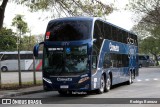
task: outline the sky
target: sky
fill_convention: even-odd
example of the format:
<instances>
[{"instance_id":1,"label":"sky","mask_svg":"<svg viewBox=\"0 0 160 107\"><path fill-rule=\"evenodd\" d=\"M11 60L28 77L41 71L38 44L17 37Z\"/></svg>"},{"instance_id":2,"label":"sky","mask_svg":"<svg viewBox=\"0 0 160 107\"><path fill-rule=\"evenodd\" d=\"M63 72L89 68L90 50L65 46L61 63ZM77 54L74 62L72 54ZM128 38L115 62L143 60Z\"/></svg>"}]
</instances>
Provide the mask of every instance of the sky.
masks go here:
<instances>
[{"instance_id":1,"label":"sky","mask_svg":"<svg viewBox=\"0 0 160 107\"><path fill-rule=\"evenodd\" d=\"M27 23L28 23L28 27L31 29L31 33L34 35L43 34L45 33L48 22L53 18L46 18L47 14L51 14L50 13L44 12L33 13L29 12L30 11L26 7L18 5L18 6L12 3L8 3L7 6L5 13L4 26L8 27L6 28L11 28L15 31L16 31L14 27L11 26L12 22L12 20L15 16L16 14L20 14L24 15L24 18ZM128 0L106 0L102 0L102 2L107 4L109 3L113 3L113 1L115 1L114 6L115 4L115 8L116 6L118 10L117 10L112 13L107 17L107 21L118 26L128 30L130 30L133 26L135 24L132 18L133 17L133 13L129 11L124 10L126 3L128 3Z\"/></svg>"}]
</instances>

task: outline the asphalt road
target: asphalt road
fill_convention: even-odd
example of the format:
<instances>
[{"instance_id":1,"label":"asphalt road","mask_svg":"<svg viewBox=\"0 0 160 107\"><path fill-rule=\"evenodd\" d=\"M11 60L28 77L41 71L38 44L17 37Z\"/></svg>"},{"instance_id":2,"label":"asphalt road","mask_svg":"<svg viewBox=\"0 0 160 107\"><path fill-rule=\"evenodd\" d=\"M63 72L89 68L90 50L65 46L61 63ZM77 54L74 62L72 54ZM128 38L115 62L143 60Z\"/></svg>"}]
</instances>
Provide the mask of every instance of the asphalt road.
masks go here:
<instances>
[{"instance_id":1,"label":"asphalt road","mask_svg":"<svg viewBox=\"0 0 160 107\"><path fill-rule=\"evenodd\" d=\"M48 101L45 102L50 103L58 102L60 104L56 104L48 105L47 106L48 107L76 107L74 106L81 107L83 106L92 107L129 107L127 106L132 107L160 107L160 104L137 104L139 105L131 104L97 104L98 103L98 99L107 100L107 98L119 98L117 99L112 99L112 103L113 102L123 101L123 98L127 98L137 100L139 100L139 98L145 98L143 99L152 98L159 98L158 101L160 101L160 68L141 68L139 77L137 77L132 85L131 85L122 84L114 86L109 92L101 94L95 94L94 92L90 93L87 95L75 95L61 96L56 92L52 91L48 92L37 93L28 95L26 95L15 97L13 98L48 98ZM42 107L46 106L47 105L42 105L35 106L37 105L32 105L29 107ZM90 99L92 99L95 98L91 103L86 105L85 102L90 101ZM29 105L20 105L18 107L26 107ZM71 104L74 103L77 102L80 104ZM10 105L5 105L8 107L12 106ZM12 105L13 106L17 107L18 106L16 105ZM71 103L69 104L64 104L66 103ZM106 99L101 99L104 98Z\"/></svg>"}]
</instances>

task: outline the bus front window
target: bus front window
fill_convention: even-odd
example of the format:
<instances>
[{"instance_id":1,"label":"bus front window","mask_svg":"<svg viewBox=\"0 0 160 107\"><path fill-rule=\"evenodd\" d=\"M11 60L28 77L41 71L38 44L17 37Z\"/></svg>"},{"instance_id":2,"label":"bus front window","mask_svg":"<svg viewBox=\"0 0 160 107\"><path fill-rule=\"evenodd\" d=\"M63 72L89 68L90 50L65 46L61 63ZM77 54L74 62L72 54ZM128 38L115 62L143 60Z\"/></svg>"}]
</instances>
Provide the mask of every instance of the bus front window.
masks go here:
<instances>
[{"instance_id":1,"label":"bus front window","mask_svg":"<svg viewBox=\"0 0 160 107\"><path fill-rule=\"evenodd\" d=\"M72 47L61 48L61 50L59 49L53 48L52 51L49 51L49 47L48 49L45 53L44 62L44 67L45 71L52 73L54 75L60 75L64 74L62 75L81 73L87 72L89 68L88 59L87 51L87 47L85 44L84 46Z\"/></svg>"},{"instance_id":2,"label":"bus front window","mask_svg":"<svg viewBox=\"0 0 160 107\"><path fill-rule=\"evenodd\" d=\"M68 41L83 40L91 38L90 36L91 34L91 28L92 22L90 21L85 21L79 20L73 21L67 20L69 21L57 21L50 24L49 25L49 26L47 30L47 32L50 32L50 37L45 40L47 41Z\"/></svg>"}]
</instances>

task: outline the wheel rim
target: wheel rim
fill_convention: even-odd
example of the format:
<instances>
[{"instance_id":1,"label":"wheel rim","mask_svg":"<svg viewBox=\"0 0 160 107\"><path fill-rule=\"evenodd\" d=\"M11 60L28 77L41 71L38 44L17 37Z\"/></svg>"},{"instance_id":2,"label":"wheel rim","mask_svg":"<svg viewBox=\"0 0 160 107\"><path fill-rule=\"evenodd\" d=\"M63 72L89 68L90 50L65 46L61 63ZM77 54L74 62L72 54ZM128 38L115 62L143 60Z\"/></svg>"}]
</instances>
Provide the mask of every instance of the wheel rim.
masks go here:
<instances>
[{"instance_id":1,"label":"wheel rim","mask_svg":"<svg viewBox=\"0 0 160 107\"><path fill-rule=\"evenodd\" d=\"M6 68L2 68L2 71L7 71L7 69Z\"/></svg>"},{"instance_id":2,"label":"wheel rim","mask_svg":"<svg viewBox=\"0 0 160 107\"><path fill-rule=\"evenodd\" d=\"M104 77L102 77L101 80L101 84L100 91L103 92L104 92L104 85L105 87L104 82Z\"/></svg>"},{"instance_id":3,"label":"wheel rim","mask_svg":"<svg viewBox=\"0 0 160 107\"><path fill-rule=\"evenodd\" d=\"M129 80L131 84L132 82L132 73L130 71L130 79Z\"/></svg>"},{"instance_id":4,"label":"wheel rim","mask_svg":"<svg viewBox=\"0 0 160 107\"><path fill-rule=\"evenodd\" d=\"M133 83L134 75L134 73L132 73L131 80L132 84Z\"/></svg>"},{"instance_id":5,"label":"wheel rim","mask_svg":"<svg viewBox=\"0 0 160 107\"><path fill-rule=\"evenodd\" d=\"M110 91L111 82L109 78L108 77L106 85L108 91L109 89Z\"/></svg>"}]
</instances>

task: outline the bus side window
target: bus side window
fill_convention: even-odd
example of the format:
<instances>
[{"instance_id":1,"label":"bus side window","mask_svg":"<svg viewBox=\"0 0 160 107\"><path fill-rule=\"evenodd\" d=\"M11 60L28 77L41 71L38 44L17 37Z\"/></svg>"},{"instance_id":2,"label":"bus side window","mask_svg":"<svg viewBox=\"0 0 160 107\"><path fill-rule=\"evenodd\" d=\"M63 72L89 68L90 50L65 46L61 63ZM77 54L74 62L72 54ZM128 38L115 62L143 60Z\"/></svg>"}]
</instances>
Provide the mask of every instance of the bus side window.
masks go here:
<instances>
[{"instance_id":1,"label":"bus side window","mask_svg":"<svg viewBox=\"0 0 160 107\"><path fill-rule=\"evenodd\" d=\"M111 66L110 55L109 53L106 53L104 57L103 66L105 68L109 68Z\"/></svg>"},{"instance_id":2,"label":"bus side window","mask_svg":"<svg viewBox=\"0 0 160 107\"><path fill-rule=\"evenodd\" d=\"M98 56L94 55L92 57L92 68L95 69L97 68L97 57Z\"/></svg>"},{"instance_id":3,"label":"bus side window","mask_svg":"<svg viewBox=\"0 0 160 107\"><path fill-rule=\"evenodd\" d=\"M1 62L3 60L7 60L8 58L6 54L2 57Z\"/></svg>"}]
</instances>

